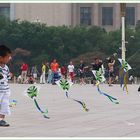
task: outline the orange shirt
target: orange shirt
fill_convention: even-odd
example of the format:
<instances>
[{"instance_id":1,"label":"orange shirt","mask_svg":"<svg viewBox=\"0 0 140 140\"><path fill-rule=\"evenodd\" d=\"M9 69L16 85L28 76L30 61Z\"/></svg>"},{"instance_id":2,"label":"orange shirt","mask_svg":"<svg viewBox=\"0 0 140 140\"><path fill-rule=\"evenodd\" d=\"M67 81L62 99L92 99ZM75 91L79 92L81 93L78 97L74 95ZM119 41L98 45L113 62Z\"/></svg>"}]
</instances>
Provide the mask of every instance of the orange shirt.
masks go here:
<instances>
[{"instance_id":1,"label":"orange shirt","mask_svg":"<svg viewBox=\"0 0 140 140\"><path fill-rule=\"evenodd\" d=\"M52 72L56 72L58 69L58 63L53 63L52 61L51 66L51 68Z\"/></svg>"}]
</instances>

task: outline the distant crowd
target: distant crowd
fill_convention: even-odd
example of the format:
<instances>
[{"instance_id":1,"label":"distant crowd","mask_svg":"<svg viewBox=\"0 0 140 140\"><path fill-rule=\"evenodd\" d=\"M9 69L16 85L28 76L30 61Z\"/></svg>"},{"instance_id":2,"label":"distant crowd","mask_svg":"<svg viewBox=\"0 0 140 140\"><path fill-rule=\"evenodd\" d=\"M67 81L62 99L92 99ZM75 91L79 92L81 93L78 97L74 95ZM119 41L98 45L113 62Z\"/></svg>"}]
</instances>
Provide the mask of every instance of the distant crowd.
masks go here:
<instances>
[{"instance_id":1,"label":"distant crowd","mask_svg":"<svg viewBox=\"0 0 140 140\"><path fill-rule=\"evenodd\" d=\"M102 62L104 61L98 58L95 58L93 62L88 66L82 61L84 60L80 60L78 66L75 66L71 60L68 65L61 65L61 67L55 58L51 63L47 62L42 62L42 64L39 69L36 65L35 65L29 68L28 65L29 64L23 63L21 66L21 73L17 78L17 82L20 83L25 84L30 83L28 84L37 83L44 84L46 83L51 84L55 84L55 81L59 80L61 78L68 79L74 83L77 83L77 80L79 84L85 84L88 82L85 80L89 78L91 83L95 84L95 78L93 74L92 75L92 70L97 70L102 69L104 75L107 80L107 82L109 85L110 86L118 81L119 70L118 69L114 69L115 61L115 60L114 56L110 57L109 57L106 62ZM132 75L129 78L129 79L132 83L134 79Z\"/></svg>"}]
</instances>

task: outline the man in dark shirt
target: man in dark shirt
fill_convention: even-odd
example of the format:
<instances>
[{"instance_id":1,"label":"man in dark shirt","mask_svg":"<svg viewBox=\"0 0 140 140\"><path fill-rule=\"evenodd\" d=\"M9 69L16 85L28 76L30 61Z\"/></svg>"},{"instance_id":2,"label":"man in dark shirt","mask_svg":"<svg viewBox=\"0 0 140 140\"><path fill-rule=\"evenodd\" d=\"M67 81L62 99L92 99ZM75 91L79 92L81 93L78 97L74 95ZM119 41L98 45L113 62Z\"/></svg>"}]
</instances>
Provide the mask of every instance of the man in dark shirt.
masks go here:
<instances>
[{"instance_id":1,"label":"man in dark shirt","mask_svg":"<svg viewBox=\"0 0 140 140\"><path fill-rule=\"evenodd\" d=\"M103 67L101 67L103 63L102 60L101 60L98 58L93 59L96 61L93 63L91 63L93 71L94 70L100 71L98 70L101 68Z\"/></svg>"},{"instance_id":2,"label":"man in dark shirt","mask_svg":"<svg viewBox=\"0 0 140 140\"><path fill-rule=\"evenodd\" d=\"M80 63L78 70L79 70L80 82L80 84L86 84L84 80L84 75L85 63L84 65L83 60L81 60Z\"/></svg>"},{"instance_id":3,"label":"man in dark shirt","mask_svg":"<svg viewBox=\"0 0 140 140\"><path fill-rule=\"evenodd\" d=\"M102 64L103 64L102 60L98 59L100 58L95 58L94 61L94 63L91 63L92 67L92 71L93 70L99 71L100 68L102 68ZM93 84L95 85L96 84L96 80L94 74L93 76Z\"/></svg>"}]
</instances>

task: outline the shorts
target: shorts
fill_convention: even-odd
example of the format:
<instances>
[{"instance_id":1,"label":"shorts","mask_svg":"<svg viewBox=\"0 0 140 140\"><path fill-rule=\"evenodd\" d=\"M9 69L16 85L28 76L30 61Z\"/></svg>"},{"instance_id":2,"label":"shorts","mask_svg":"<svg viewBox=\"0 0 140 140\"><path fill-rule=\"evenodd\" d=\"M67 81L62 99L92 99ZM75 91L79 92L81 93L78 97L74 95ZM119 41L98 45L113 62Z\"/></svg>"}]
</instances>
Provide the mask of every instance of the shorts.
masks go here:
<instances>
[{"instance_id":1,"label":"shorts","mask_svg":"<svg viewBox=\"0 0 140 140\"><path fill-rule=\"evenodd\" d=\"M6 90L8 91L0 91L0 114L3 115L10 115L11 114L9 104L9 102L10 90Z\"/></svg>"},{"instance_id":2,"label":"shorts","mask_svg":"<svg viewBox=\"0 0 140 140\"><path fill-rule=\"evenodd\" d=\"M114 77L114 72L113 71L109 71L109 77Z\"/></svg>"},{"instance_id":3,"label":"shorts","mask_svg":"<svg viewBox=\"0 0 140 140\"><path fill-rule=\"evenodd\" d=\"M84 78L84 73L81 73L80 71L80 78Z\"/></svg>"}]
</instances>

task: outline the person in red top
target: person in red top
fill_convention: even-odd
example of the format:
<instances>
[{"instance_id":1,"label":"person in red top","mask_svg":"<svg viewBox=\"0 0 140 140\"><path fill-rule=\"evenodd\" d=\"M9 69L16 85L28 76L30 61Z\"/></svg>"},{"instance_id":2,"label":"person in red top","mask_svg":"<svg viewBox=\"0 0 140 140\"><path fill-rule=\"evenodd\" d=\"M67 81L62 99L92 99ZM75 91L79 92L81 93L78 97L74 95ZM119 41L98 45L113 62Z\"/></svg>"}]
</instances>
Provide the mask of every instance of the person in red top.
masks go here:
<instances>
[{"instance_id":1,"label":"person in red top","mask_svg":"<svg viewBox=\"0 0 140 140\"><path fill-rule=\"evenodd\" d=\"M21 66L21 83L24 83L25 82L27 78L27 75L28 65L25 63L24 62Z\"/></svg>"},{"instance_id":2,"label":"person in red top","mask_svg":"<svg viewBox=\"0 0 140 140\"><path fill-rule=\"evenodd\" d=\"M67 71L65 65L62 65L61 70L61 74L63 79L66 79L67 75Z\"/></svg>"},{"instance_id":3,"label":"person in red top","mask_svg":"<svg viewBox=\"0 0 140 140\"><path fill-rule=\"evenodd\" d=\"M58 64L56 60L57 59L54 59L50 66L52 71L52 82L54 85L54 75L57 74L59 65Z\"/></svg>"}]
</instances>

